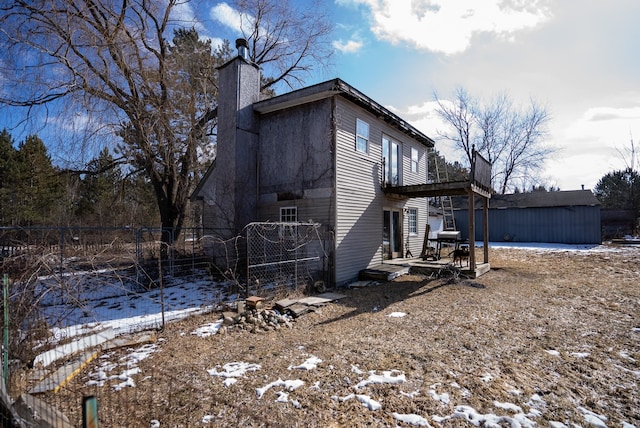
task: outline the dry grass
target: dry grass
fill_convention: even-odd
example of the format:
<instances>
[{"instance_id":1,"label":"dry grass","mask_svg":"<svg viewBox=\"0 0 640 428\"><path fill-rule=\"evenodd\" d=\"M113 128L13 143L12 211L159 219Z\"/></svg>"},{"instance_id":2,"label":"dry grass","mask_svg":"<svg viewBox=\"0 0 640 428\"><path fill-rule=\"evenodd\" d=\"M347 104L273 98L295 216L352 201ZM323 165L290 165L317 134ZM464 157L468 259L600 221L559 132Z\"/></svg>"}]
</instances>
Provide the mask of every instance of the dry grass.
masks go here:
<instances>
[{"instance_id":1,"label":"dry grass","mask_svg":"<svg viewBox=\"0 0 640 428\"><path fill-rule=\"evenodd\" d=\"M214 320L213 316L194 318L170 325L160 336L159 351L140 363L141 373L135 376L137 386L115 393L105 386L98 391L85 388L86 376L80 374L63 394L99 394L102 426L148 426L154 418L164 427L203 426L203 416L212 416L209 426L410 426L393 418L392 413L421 415L435 427L470 427L470 422L456 417L437 423L433 416L451 416L460 405L472 406L477 412L514 417L515 412L498 407L496 402L516 404L526 413L535 408L541 414L528 417L540 426L549 426L548 420L589 426L580 407L607 417L606 426L619 427L625 422L640 426L640 280L640 249L591 254L508 249L491 249L492 271L473 282L448 283L419 276L408 276L366 289L344 290L348 297L298 319L293 328L257 334L236 330L202 339L189 333L199 326ZM210 376L206 371L236 361L260 364L262 369L242 376L234 386L223 386L223 378ZM289 402L275 402L282 387L271 388L260 400L255 390L277 380L300 379L305 385L289 393ZM377 374L393 369L405 375L406 381L400 384L373 384L356 390L354 386L375 370ZM345 397L355 392L376 399L383 407L372 412L356 399L342 401L331 397ZM323 361L313 370L290 369L314 355ZM433 398L430 392L450 394L448 404ZM408 315L397 319L388 316L391 312L403 312ZM530 400L536 394L543 400L533 404ZM354 365L365 373L354 372Z\"/></svg>"}]
</instances>

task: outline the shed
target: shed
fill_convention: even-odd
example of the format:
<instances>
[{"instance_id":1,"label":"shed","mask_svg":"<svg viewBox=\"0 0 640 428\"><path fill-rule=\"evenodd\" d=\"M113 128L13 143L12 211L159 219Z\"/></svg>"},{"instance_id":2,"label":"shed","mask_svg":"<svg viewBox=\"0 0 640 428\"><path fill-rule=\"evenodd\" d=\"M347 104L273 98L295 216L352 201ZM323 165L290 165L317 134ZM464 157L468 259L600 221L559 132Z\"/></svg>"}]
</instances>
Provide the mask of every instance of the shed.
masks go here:
<instances>
[{"instance_id":1,"label":"shed","mask_svg":"<svg viewBox=\"0 0 640 428\"><path fill-rule=\"evenodd\" d=\"M493 242L538 242L576 244L601 244L600 202L589 189L570 191L519 193L491 196L489 207L489 240ZM456 224L463 234L463 239L469 239L465 234L468 229L468 205L466 199L461 198L454 202L456 208L454 212ZM476 230L476 239L479 239L478 231L482 230L479 226ZM479 212L480 207L476 206L475 211Z\"/></svg>"}]
</instances>

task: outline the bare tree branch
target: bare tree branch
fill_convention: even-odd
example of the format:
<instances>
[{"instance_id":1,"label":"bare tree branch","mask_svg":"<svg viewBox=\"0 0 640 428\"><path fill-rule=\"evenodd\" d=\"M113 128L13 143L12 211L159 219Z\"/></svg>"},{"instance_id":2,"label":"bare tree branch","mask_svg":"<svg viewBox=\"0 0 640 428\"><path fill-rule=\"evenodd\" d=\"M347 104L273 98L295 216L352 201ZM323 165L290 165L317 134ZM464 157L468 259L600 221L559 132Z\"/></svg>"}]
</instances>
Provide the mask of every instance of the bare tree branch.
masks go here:
<instances>
[{"instance_id":1,"label":"bare tree branch","mask_svg":"<svg viewBox=\"0 0 640 428\"><path fill-rule=\"evenodd\" d=\"M453 142L457 149L465 154L467 162L471 163L473 146L492 164L492 185L496 191L503 194L515 188L516 179L534 181L541 167L553 150L544 144L547 133L547 125L550 120L550 113L532 99L526 109L515 108L509 96L501 94L487 104L483 104L469 95L466 90L459 88L455 92L453 101L442 100L435 96L438 107L438 114L449 127L447 131L438 133L440 138Z\"/></svg>"}]
</instances>

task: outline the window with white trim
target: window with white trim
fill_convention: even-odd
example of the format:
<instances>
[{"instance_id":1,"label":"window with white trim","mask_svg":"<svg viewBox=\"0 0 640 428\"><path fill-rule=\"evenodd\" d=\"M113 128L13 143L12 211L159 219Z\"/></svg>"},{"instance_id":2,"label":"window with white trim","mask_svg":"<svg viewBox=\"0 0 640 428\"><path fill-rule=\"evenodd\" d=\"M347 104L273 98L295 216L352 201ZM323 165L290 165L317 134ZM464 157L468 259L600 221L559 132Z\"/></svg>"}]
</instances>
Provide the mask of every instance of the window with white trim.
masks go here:
<instances>
[{"instance_id":1,"label":"window with white trim","mask_svg":"<svg viewBox=\"0 0 640 428\"><path fill-rule=\"evenodd\" d=\"M280 222L289 223L294 223L298 221L297 211L297 207L281 207L280 210Z\"/></svg>"},{"instance_id":2,"label":"window with white trim","mask_svg":"<svg viewBox=\"0 0 640 428\"><path fill-rule=\"evenodd\" d=\"M417 149L412 147L411 150L411 170L413 173L417 173L418 171L419 158L419 154Z\"/></svg>"},{"instance_id":3,"label":"window with white trim","mask_svg":"<svg viewBox=\"0 0 640 428\"><path fill-rule=\"evenodd\" d=\"M417 235L418 233L417 222L417 209L413 208L409 208L407 212L408 224L408 231L410 235Z\"/></svg>"},{"instance_id":4,"label":"window with white trim","mask_svg":"<svg viewBox=\"0 0 640 428\"><path fill-rule=\"evenodd\" d=\"M364 153L368 153L369 143L369 123L365 122L360 119L356 119L356 150Z\"/></svg>"},{"instance_id":5,"label":"window with white trim","mask_svg":"<svg viewBox=\"0 0 640 428\"><path fill-rule=\"evenodd\" d=\"M386 136L382 136L382 150L384 169L385 184L396 186L400 185L400 172L402 157L402 149L400 144Z\"/></svg>"}]
</instances>

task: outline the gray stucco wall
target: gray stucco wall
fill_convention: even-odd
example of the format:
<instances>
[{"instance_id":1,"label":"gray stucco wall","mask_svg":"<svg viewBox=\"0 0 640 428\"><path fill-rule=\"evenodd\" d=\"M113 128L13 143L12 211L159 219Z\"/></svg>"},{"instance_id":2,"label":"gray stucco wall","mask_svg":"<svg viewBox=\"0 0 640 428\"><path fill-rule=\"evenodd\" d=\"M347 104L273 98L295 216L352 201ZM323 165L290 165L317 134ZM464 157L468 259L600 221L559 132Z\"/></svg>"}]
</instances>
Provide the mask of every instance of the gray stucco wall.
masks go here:
<instances>
[{"instance_id":1,"label":"gray stucco wall","mask_svg":"<svg viewBox=\"0 0 640 428\"><path fill-rule=\"evenodd\" d=\"M489 241L496 242L532 242L578 244L601 244L600 206L568 206L561 207L489 209ZM463 239L468 239L468 210L457 210L455 212L456 228L461 231ZM483 224L482 210L476 210L476 242L482 242Z\"/></svg>"},{"instance_id":2,"label":"gray stucco wall","mask_svg":"<svg viewBox=\"0 0 640 428\"><path fill-rule=\"evenodd\" d=\"M258 160L258 182L259 190L258 221L279 221L280 207L297 207L299 221L311 221L327 225L334 225L334 202L335 193L333 187L335 172L333 158L333 145L331 121L331 101L327 99L260 116L260 136Z\"/></svg>"}]
</instances>

